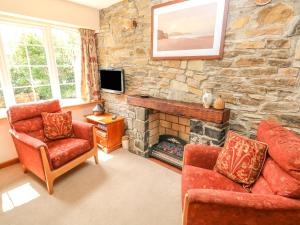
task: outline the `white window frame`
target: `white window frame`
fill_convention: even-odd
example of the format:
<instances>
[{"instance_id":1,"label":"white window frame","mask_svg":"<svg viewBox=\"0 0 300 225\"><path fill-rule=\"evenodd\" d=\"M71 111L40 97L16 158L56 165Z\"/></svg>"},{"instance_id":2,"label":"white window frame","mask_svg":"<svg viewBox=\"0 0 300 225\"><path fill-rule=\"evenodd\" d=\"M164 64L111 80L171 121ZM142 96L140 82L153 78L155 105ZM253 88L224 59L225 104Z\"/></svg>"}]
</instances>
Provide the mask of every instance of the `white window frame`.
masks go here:
<instances>
[{"instance_id":1,"label":"white window frame","mask_svg":"<svg viewBox=\"0 0 300 225\"><path fill-rule=\"evenodd\" d=\"M76 98L72 99L62 99L61 95L59 77L55 56L54 46L51 33L51 29L59 29L64 30L67 32L80 32L75 28L71 28L54 25L38 23L33 23L16 20L17 21L4 20L0 18L0 24L10 25L40 29L43 33L43 45L45 49L49 78L52 94L52 99L59 99L63 105L69 105L78 104L82 103L81 96L80 88L81 78L80 73L81 67L80 63L81 55L78 56L75 65L74 70L76 93ZM4 45L2 37L2 32L0 32L0 76L1 88L3 92L5 103L6 108L16 104L15 97L12 84L11 79L9 68L9 64L5 56ZM0 117L5 114L6 109L0 109Z\"/></svg>"}]
</instances>

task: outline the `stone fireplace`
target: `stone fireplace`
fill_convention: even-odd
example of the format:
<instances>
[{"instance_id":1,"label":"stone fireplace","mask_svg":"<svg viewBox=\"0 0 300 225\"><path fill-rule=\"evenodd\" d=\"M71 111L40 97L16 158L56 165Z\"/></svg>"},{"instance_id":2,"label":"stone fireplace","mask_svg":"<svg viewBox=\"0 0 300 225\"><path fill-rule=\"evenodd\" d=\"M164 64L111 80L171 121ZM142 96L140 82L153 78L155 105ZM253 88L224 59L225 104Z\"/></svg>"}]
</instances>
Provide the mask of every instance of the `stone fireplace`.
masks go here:
<instances>
[{"instance_id":1,"label":"stone fireplace","mask_svg":"<svg viewBox=\"0 0 300 225\"><path fill-rule=\"evenodd\" d=\"M229 128L229 116L230 112L228 109L222 110L207 109L203 108L201 104L192 104L175 101L152 98L144 98L137 96L129 96L127 101L129 102L132 121L132 126L128 127L128 133L130 137L130 151L145 157L154 157L180 168L182 164L182 157L183 153L178 153L179 149L184 149L180 147L186 143L205 144L215 146L223 146L226 133ZM167 146L167 149L163 150L161 146ZM158 144L162 141L162 145Z\"/></svg>"}]
</instances>

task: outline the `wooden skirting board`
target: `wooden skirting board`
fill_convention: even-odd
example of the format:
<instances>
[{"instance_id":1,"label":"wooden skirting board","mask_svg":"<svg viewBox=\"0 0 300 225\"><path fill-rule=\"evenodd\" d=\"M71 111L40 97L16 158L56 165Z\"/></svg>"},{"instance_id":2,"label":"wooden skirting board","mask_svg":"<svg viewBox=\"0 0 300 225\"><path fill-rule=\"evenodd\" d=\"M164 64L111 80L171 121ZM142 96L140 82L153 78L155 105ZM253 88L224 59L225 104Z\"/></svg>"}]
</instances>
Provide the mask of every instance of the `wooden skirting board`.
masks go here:
<instances>
[{"instance_id":1,"label":"wooden skirting board","mask_svg":"<svg viewBox=\"0 0 300 225\"><path fill-rule=\"evenodd\" d=\"M13 158L15 159L12 159L2 163L0 163L0 169L2 169L8 167L17 163L19 163L19 159L17 158Z\"/></svg>"}]
</instances>

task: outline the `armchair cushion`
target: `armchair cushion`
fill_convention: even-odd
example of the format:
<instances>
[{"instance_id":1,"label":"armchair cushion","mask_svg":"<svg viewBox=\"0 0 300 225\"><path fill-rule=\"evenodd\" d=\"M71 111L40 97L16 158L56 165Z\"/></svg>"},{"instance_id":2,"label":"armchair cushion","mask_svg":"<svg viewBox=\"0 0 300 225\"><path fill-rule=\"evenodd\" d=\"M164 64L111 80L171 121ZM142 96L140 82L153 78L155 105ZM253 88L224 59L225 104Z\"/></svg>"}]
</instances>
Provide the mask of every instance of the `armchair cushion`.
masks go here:
<instances>
[{"instance_id":1,"label":"armchair cushion","mask_svg":"<svg viewBox=\"0 0 300 225\"><path fill-rule=\"evenodd\" d=\"M300 198L300 181L296 179L287 173L282 169L279 166L275 161L270 158L266 161L262 174L265 179L274 193L275 194L280 195L285 197L296 198Z\"/></svg>"},{"instance_id":2,"label":"armchair cushion","mask_svg":"<svg viewBox=\"0 0 300 225\"><path fill-rule=\"evenodd\" d=\"M210 146L198 144L187 144L184 149L184 165L189 165L199 167L206 169L213 169L217 160L219 152L223 149L220 147L214 146Z\"/></svg>"},{"instance_id":3,"label":"armchair cushion","mask_svg":"<svg viewBox=\"0 0 300 225\"><path fill-rule=\"evenodd\" d=\"M12 126L17 132L20 132L25 133L44 142L46 142L49 140L45 137L44 132L44 128L42 118L43 117L40 116L36 117L25 120L15 122Z\"/></svg>"},{"instance_id":4,"label":"armchair cushion","mask_svg":"<svg viewBox=\"0 0 300 225\"><path fill-rule=\"evenodd\" d=\"M219 155L215 166L215 170L226 176L236 182L244 184L249 185L253 184L258 178L263 167L266 158L267 148L267 144L244 137L233 132L229 130L225 143L224 147Z\"/></svg>"},{"instance_id":5,"label":"armchair cushion","mask_svg":"<svg viewBox=\"0 0 300 225\"><path fill-rule=\"evenodd\" d=\"M44 127L44 132L46 137L51 140L55 140L65 138L72 137L73 135L72 122L72 114L69 110L68 112L50 113L45 112L41 113L43 121Z\"/></svg>"},{"instance_id":6,"label":"armchair cushion","mask_svg":"<svg viewBox=\"0 0 300 225\"><path fill-rule=\"evenodd\" d=\"M262 121L259 126L257 132L257 139L264 142L268 144L269 148L268 152L271 158L285 171L298 180L300 180L300 136L296 135L294 132L290 131L274 121L268 120L266 121Z\"/></svg>"},{"instance_id":7,"label":"armchair cushion","mask_svg":"<svg viewBox=\"0 0 300 225\"><path fill-rule=\"evenodd\" d=\"M93 146L94 148L93 137L93 130L94 124L89 123L80 121L73 120L72 122L73 127L73 131L76 138L78 138L88 140L92 148Z\"/></svg>"},{"instance_id":8,"label":"armchair cushion","mask_svg":"<svg viewBox=\"0 0 300 225\"><path fill-rule=\"evenodd\" d=\"M212 170L205 169L188 165L185 165L182 172L182 198L188 190L193 189L211 189L224 190L240 192L246 192L242 186L237 183L236 183L224 176Z\"/></svg>"},{"instance_id":9,"label":"armchair cushion","mask_svg":"<svg viewBox=\"0 0 300 225\"><path fill-rule=\"evenodd\" d=\"M261 176L259 178L253 186L251 190L252 193L257 194L274 194L271 188L268 183L264 178L265 177Z\"/></svg>"},{"instance_id":10,"label":"armchair cushion","mask_svg":"<svg viewBox=\"0 0 300 225\"><path fill-rule=\"evenodd\" d=\"M66 138L68 139L64 139L52 141L47 144L48 146L48 152L52 166L55 170L56 169L60 167L75 158L90 150L91 148L89 141L87 140L75 138Z\"/></svg>"}]
</instances>

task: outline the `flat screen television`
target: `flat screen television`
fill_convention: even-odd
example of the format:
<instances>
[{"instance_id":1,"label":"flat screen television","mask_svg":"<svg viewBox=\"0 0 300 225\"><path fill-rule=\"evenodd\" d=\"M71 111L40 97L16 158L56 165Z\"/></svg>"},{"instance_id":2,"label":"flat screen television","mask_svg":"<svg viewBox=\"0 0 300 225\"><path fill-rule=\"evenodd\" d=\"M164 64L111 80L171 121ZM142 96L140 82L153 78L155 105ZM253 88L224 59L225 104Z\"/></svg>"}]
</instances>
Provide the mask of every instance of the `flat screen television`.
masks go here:
<instances>
[{"instance_id":1,"label":"flat screen television","mask_svg":"<svg viewBox=\"0 0 300 225\"><path fill-rule=\"evenodd\" d=\"M101 69L99 70L100 78L100 87L102 91L112 93L120 94L124 93L124 73L122 69L112 69L108 68L110 69Z\"/></svg>"}]
</instances>

